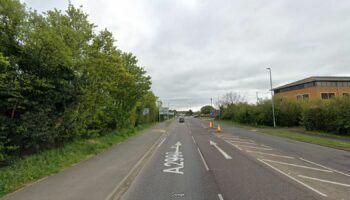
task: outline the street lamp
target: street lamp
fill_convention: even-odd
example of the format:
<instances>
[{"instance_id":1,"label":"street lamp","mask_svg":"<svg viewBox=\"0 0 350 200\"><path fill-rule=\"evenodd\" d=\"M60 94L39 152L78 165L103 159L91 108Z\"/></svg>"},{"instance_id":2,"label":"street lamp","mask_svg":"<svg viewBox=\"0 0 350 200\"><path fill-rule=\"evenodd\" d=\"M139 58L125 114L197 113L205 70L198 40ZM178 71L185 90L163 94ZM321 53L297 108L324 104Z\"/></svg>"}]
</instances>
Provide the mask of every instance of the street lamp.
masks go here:
<instances>
[{"instance_id":1,"label":"street lamp","mask_svg":"<svg viewBox=\"0 0 350 200\"><path fill-rule=\"evenodd\" d=\"M271 93L272 106L273 122L273 126L276 127L275 115L274 100L273 95L272 80L271 68L267 68L268 71L269 69L270 77L270 85L271 91L270 89Z\"/></svg>"}]
</instances>

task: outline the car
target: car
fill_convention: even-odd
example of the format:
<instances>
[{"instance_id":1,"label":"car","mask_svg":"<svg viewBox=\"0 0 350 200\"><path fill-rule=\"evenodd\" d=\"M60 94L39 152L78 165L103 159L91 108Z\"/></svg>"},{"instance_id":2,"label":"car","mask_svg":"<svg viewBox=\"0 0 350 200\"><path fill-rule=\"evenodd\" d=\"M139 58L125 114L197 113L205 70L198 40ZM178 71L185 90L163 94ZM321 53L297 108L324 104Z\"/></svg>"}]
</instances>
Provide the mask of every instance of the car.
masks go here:
<instances>
[{"instance_id":1,"label":"car","mask_svg":"<svg viewBox=\"0 0 350 200\"><path fill-rule=\"evenodd\" d=\"M179 123L184 123L184 121L185 121L183 117L180 117L179 119Z\"/></svg>"}]
</instances>

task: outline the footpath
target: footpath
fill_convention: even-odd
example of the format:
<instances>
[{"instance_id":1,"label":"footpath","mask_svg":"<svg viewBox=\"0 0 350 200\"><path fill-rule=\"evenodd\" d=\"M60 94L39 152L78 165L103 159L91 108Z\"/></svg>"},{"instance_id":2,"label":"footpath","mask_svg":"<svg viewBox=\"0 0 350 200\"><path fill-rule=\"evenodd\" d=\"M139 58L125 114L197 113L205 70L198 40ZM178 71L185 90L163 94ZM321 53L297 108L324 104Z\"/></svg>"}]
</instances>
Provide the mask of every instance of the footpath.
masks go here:
<instances>
[{"instance_id":1,"label":"footpath","mask_svg":"<svg viewBox=\"0 0 350 200\"><path fill-rule=\"evenodd\" d=\"M97 200L112 200L125 191L130 183L132 178L137 175L139 169L141 169L143 164L152 153L153 150L165 133L166 123L160 123L151 128L143 131L119 144L114 145L110 149L87 160L81 162L56 174L49 176L19 190L13 193L7 195L0 199L1 200Z\"/></svg>"}]
</instances>

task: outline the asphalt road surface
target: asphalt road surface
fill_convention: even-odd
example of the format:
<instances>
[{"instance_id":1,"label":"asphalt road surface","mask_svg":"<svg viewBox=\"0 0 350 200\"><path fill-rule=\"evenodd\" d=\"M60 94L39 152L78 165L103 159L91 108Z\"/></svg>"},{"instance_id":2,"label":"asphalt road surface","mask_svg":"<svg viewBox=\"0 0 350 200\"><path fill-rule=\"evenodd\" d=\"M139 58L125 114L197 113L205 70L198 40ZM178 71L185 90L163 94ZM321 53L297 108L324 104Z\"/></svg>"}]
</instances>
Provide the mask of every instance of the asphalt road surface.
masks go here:
<instances>
[{"instance_id":1,"label":"asphalt road surface","mask_svg":"<svg viewBox=\"0 0 350 200\"><path fill-rule=\"evenodd\" d=\"M198 200L265 199L269 200L292 199L350 199L350 152L330 148L279 137L259 133L254 130L248 130L222 125L222 133L216 133L214 129L210 129L207 121L188 117L183 124L175 120L168 128L162 123L113 147L107 151L92 158L30 185L18 191L1 198L1 200L110 200L114 199L131 200Z\"/></svg>"},{"instance_id":2,"label":"asphalt road surface","mask_svg":"<svg viewBox=\"0 0 350 200\"><path fill-rule=\"evenodd\" d=\"M221 126L224 132L218 133L208 127L208 122L198 119L186 118L184 123L174 122L168 131L167 135L159 144L157 149L138 175L122 198L124 200L149 200L180 199L217 200L240 199L350 199L350 153L348 152L273 136L255 132L227 126Z\"/></svg>"}]
</instances>

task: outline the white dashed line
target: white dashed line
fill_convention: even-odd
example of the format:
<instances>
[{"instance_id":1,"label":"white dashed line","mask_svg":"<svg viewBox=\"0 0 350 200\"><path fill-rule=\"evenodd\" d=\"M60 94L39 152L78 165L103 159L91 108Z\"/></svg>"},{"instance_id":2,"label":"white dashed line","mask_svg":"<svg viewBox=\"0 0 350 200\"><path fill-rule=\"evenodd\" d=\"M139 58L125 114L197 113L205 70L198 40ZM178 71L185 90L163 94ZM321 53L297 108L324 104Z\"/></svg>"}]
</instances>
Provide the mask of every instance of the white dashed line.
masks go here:
<instances>
[{"instance_id":1,"label":"white dashed line","mask_svg":"<svg viewBox=\"0 0 350 200\"><path fill-rule=\"evenodd\" d=\"M246 152L259 154L263 155L267 155L277 157L286 158L291 159L295 159L295 158L291 156L287 156L274 154L267 153L255 151L246 150Z\"/></svg>"},{"instance_id":2,"label":"white dashed line","mask_svg":"<svg viewBox=\"0 0 350 200\"><path fill-rule=\"evenodd\" d=\"M301 168L313 170L325 172L329 172L331 173L334 172L329 170L323 169L310 167L302 165L300 165L289 163L277 161L267 159L263 159L261 160L266 161L280 164L285 165L287 165Z\"/></svg>"},{"instance_id":3,"label":"white dashed line","mask_svg":"<svg viewBox=\"0 0 350 200\"><path fill-rule=\"evenodd\" d=\"M248 142L242 141L229 140L229 142L238 143L252 145L258 145L260 144Z\"/></svg>"},{"instance_id":4,"label":"white dashed line","mask_svg":"<svg viewBox=\"0 0 350 200\"><path fill-rule=\"evenodd\" d=\"M325 179L320 179L312 177L310 177L302 175L297 175L302 178L314 180L322 182L327 183L338 185L348 187L350 187L350 184L341 183L332 181L324 180Z\"/></svg>"},{"instance_id":5,"label":"white dashed line","mask_svg":"<svg viewBox=\"0 0 350 200\"><path fill-rule=\"evenodd\" d=\"M195 144L196 144L196 142L193 136L192 135L192 139Z\"/></svg>"},{"instance_id":6,"label":"white dashed line","mask_svg":"<svg viewBox=\"0 0 350 200\"><path fill-rule=\"evenodd\" d=\"M197 149L202 160L207 171L209 171L209 168L201 152L199 148L197 148Z\"/></svg>"},{"instance_id":7,"label":"white dashed line","mask_svg":"<svg viewBox=\"0 0 350 200\"><path fill-rule=\"evenodd\" d=\"M340 171L336 170L333 169L322 165L311 161L307 160L303 158L301 158L299 159L309 163L322 167L329 170L333 171L337 173L342 174L346 176L350 176L350 175Z\"/></svg>"},{"instance_id":8,"label":"white dashed line","mask_svg":"<svg viewBox=\"0 0 350 200\"><path fill-rule=\"evenodd\" d=\"M287 174L273 166L260 159L257 159L261 162L275 170L280 173L286 176L302 185L307 188L315 192L324 197L328 197L327 195L323 193L308 185L302 182L288 174Z\"/></svg>"},{"instance_id":9,"label":"white dashed line","mask_svg":"<svg viewBox=\"0 0 350 200\"><path fill-rule=\"evenodd\" d=\"M274 150L271 148L258 147L243 145L236 145L240 147L251 148L265 150Z\"/></svg>"},{"instance_id":10,"label":"white dashed line","mask_svg":"<svg viewBox=\"0 0 350 200\"><path fill-rule=\"evenodd\" d=\"M218 196L219 200L224 200L224 199L221 194L218 194Z\"/></svg>"}]
</instances>

